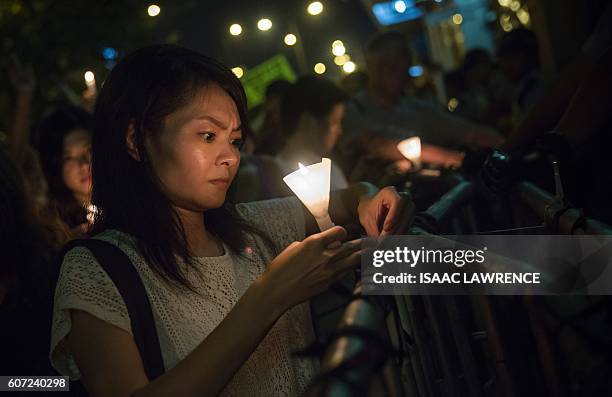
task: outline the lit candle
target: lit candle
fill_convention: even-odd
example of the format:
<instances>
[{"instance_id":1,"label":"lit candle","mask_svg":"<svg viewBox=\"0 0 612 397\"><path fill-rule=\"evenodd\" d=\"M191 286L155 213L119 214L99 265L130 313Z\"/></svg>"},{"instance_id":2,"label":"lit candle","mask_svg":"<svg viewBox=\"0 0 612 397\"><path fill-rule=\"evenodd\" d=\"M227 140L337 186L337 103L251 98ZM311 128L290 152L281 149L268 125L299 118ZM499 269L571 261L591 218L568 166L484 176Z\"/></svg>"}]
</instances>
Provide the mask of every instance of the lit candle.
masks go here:
<instances>
[{"instance_id":1,"label":"lit candle","mask_svg":"<svg viewBox=\"0 0 612 397\"><path fill-rule=\"evenodd\" d=\"M95 76L93 72L89 71L87 71L84 75L84 77L85 83L87 87L91 87L96 85Z\"/></svg>"},{"instance_id":2,"label":"lit candle","mask_svg":"<svg viewBox=\"0 0 612 397\"><path fill-rule=\"evenodd\" d=\"M284 181L311 213L314 217L321 231L326 230L334 226L328 212L329 203L331 160L323 157L321 162L307 166L298 163L299 169L289 174L283 178Z\"/></svg>"},{"instance_id":3,"label":"lit candle","mask_svg":"<svg viewBox=\"0 0 612 397\"><path fill-rule=\"evenodd\" d=\"M97 90L96 82L94 73L92 71L88 71L84 74L84 78L87 89L87 95L90 97L95 97Z\"/></svg>"},{"instance_id":4,"label":"lit candle","mask_svg":"<svg viewBox=\"0 0 612 397\"><path fill-rule=\"evenodd\" d=\"M397 146L398 149L404 157L411 161L416 169L420 168L421 164L421 141L419 137L411 137L400 142Z\"/></svg>"},{"instance_id":5,"label":"lit candle","mask_svg":"<svg viewBox=\"0 0 612 397\"><path fill-rule=\"evenodd\" d=\"M87 213L86 217L88 222L91 224L94 222L95 218L95 217L98 213L98 209L95 205L91 204L88 204L86 208Z\"/></svg>"}]
</instances>

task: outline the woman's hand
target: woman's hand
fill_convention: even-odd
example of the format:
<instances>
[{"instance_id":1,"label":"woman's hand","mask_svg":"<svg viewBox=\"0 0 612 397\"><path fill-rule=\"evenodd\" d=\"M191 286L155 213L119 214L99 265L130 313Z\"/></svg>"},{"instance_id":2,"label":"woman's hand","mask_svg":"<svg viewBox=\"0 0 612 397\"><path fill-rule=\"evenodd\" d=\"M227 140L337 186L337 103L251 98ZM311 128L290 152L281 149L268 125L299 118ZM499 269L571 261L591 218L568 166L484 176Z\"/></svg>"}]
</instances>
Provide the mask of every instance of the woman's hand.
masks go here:
<instances>
[{"instance_id":1,"label":"woman's hand","mask_svg":"<svg viewBox=\"0 0 612 397\"><path fill-rule=\"evenodd\" d=\"M398 193L394 187L385 187L379 191L374 195L365 195L359 200L358 213L360 222L370 237L384 237L391 234L400 234L413 222L415 211L415 206L408 193Z\"/></svg>"},{"instance_id":2,"label":"woman's hand","mask_svg":"<svg viewBox=\"0 0 612 397\"><path fill-rule=\"evenodd\" d=\"M292 243L273 260L258 281L270 295L272 305L283 312L291 307L327 290L329 286L360 262L361 250L361 239L354 240L338 244L348 236L346 230L339 226L335 226L321 233L312 234L302 241Z\"/></svg>"}]
</instances>

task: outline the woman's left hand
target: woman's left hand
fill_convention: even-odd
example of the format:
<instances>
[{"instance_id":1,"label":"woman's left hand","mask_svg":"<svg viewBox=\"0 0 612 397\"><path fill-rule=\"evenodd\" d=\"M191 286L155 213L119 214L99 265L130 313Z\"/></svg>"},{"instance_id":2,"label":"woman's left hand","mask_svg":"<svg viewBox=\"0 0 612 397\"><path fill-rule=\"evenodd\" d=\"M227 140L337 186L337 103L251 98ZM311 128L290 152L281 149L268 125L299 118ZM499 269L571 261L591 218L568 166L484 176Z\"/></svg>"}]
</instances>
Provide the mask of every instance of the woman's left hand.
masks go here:
<instances>
[{"instance_id":1,"label":"woman's left hand","mask_svg":"<svg viewBox=\"0 0 612 397\"><path fill-rule=\"evenodd\" d=\"M412 223L415 213L415 206L408 192L402 192L398 193L394 187L385 187L372 196L364 196L359 200L358 211L360 223L365 229L369 237L385 237L386 235L399 234L403 233Z\"/></svg>"}]
</instances>

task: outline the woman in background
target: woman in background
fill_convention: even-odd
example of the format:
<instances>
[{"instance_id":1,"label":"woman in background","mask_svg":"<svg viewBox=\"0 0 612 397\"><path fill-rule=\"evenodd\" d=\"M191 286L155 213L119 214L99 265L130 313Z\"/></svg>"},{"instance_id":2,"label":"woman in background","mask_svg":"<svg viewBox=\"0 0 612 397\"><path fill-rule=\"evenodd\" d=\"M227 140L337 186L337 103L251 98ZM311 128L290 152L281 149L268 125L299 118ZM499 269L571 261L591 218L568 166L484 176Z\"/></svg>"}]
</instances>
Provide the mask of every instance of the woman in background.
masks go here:
<instances>
[{"instance_id":1,"label":"woman in background","mask_svg":"<svg viewBox=\"0 0 612 397\"><path fill-rule=\"evenodd\" d=\"M57 212L73 238L87 232L88 224L87 214L91 201L91 132L93 128L93 116L81 108L75 107L67 107L54 112L42 120L38 128L39 143L38 148L42 166L48 185L49 205L51 210Z\"/></svg>"}]
</instances>

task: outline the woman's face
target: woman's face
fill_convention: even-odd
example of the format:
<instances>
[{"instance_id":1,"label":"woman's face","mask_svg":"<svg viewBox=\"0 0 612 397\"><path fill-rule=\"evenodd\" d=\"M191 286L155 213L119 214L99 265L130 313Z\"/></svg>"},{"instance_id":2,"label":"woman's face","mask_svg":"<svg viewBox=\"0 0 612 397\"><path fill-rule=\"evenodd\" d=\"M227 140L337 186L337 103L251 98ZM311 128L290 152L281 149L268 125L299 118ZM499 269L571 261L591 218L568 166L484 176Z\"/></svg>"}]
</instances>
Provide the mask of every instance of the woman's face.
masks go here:
<instances>
[{"instance_id":1,"label":"woman's face","mask_svg":"<svg viewBox=\"0 0 612 397\"><path fill-rule=\"evenodd\" d=\"M226 193L237 171L240 160L239 147L242 139L241 122L235 102L223 89L216 85L208 86L186 106L166 117L162 133L147 140L145 144L151 159L153 169L160 181L164 192L176 207L190 211L202 211L220 207L225 200Z\"/></svg>"},{"instance_id":2,"label":"woman's face","mask_svg":"<svg viewBox=\"0 0 612 397\"><path fill-rule=\"evenodd\" d=\"M91 136L87 131L80 129L75 129L67 134L64 139L63 158L63 180L65 185L75 196L80 201L85 202L89 201L92 183L91 172Z\"/></svg>"},{"instance_id":3,"label":"woman's face","mask_svg":"<svg viewBox=\"0 0 612 397\"><path fill-rule=\"evenodd\" d=\"M345 105L341 103L334 105L334 106L329 114L325 120L325 128L322 130L326 132L323 139L325 154L329 154L334 147L340 136L342 132L342 120L344 115Z\"/></svg>"}]
</instances>

